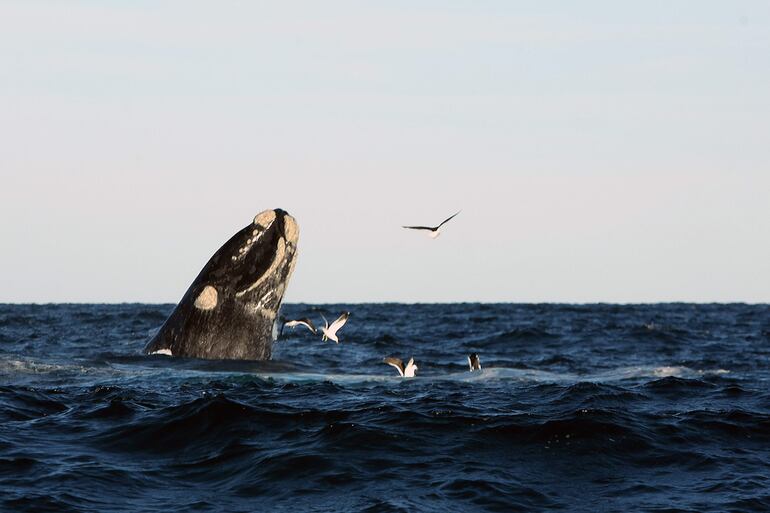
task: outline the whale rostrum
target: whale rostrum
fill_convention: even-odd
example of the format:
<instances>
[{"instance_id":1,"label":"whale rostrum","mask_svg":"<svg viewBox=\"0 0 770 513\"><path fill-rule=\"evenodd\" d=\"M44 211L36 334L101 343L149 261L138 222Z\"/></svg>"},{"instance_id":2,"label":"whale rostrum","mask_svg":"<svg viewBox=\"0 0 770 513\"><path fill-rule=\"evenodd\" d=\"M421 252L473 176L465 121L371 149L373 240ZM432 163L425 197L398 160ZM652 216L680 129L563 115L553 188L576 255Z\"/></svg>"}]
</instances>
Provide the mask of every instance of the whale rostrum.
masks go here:
<instances>
[{"instance_id":1,"label":"whale rostrum","mask_svg":"<svg viewBox=\"0 0 770 513\"><path fill-rule=\"evenodd\" d=\"M254 217L253 222L231 237L208 261L163 325L145 347L144 353L210 359L232 359L265 360L270 358L275 337L274 327L286 287L295 265L299 231L296 220L283 210L275 209L262 212Z\"/></svg>"}]
</instances>

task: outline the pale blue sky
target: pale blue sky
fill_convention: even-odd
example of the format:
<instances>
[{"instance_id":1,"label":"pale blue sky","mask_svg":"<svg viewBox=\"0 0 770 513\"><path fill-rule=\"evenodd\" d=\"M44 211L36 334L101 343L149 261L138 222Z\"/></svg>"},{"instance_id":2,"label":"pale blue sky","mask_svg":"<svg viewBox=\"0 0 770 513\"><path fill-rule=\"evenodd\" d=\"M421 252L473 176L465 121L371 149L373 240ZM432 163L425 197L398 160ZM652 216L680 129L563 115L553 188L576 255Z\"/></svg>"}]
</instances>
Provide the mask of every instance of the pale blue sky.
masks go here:
<instances>
[{"instance_id":1,"label":"pale blue sky","mask_svg":"<svg viewBox=\"0 0 770 513\"><path fill-rule=\"evenodd\" d=\"M430 2L329 2L53 1L0 1L0 230L2 241L0 301L150 301L176 302L212 253L260 210L282 206L297 218L301 229L298 264L285 300L314 302L403 301L770 301L770 3L765 1L583 2L502 1ZM463 211L436 241L402 230L399 225L435 223L462 207Z\"/></svg>"}]
</instances>

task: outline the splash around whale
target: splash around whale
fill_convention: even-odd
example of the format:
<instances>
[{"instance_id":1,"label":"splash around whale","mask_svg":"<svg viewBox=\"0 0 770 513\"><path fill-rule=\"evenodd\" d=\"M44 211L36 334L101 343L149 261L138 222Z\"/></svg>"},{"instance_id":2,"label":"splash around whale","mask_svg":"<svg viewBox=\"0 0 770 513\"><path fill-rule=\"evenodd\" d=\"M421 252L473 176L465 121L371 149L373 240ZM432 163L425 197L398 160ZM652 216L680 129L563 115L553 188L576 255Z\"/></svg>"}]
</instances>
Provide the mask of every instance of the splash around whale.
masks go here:
<instances>
[{"instance_id":1,"label":"splash around whale","mask_svg":"<svg viewBox=\"0 0 770 513\"><path fill-rule=\"evenodd\" d=\"M170 356L212 359L270 360L275 336L275 324L286 287L295 266L299 229L295 219L280 208L259 213L250 224L231 237L208 261L163 325L143 349L146 354L162 354Z\"/></svg>"}]
</instances>

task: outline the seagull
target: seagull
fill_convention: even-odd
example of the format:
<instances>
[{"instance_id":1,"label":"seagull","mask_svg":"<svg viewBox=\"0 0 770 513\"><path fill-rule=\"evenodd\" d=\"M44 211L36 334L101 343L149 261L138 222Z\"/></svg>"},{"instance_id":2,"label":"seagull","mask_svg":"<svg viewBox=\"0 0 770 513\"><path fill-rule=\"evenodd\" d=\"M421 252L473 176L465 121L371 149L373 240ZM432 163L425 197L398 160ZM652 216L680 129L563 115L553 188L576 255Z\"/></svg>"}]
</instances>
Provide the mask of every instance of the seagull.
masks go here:
<instances>
[{"instance_id":1,"label":"seagull","mask_svg":"<svg viewBox=\"0 0 770 513\"><path fill-rule=\"evenodd\" d=\"M339 329L345 324L349 317L350 313L348 312L343 312L330 326L323 314L322 317L326 325L321 329L323 333L322 340L325 341L328 339L332 340L337 343L340 343L336 334Z\"/></svg>"},{"instance_id":2,"label":"seagull","mask_svg":"<svg viewBox=\"0 0 770 513\"><path fill-rule=\"evenodd\" d=\"M481 366L479 357L477 353L473 353L468 356L468 361L470 369L470 372L473 372L475 370L481 370Z\"/></svg>"},{"instance_id":3,"label":"seagull","mask_svg":"<svg viewBox=\"0 0 770 513\"><path fill-rule=\"evenodd\" d=\"M405 367L402 360L397 358L392 357L388 357L384 358L383 362L392 366L397 369L401 377L415 377L415 373L418 369L418 366L414 363L414 359L411 358Z\"/></svg>"},{"instance_id":4,"label":"seagull","mask_svg":"<svg viewBox=\"0 0 770 513\"><path fill-rule=\"evenodd\" d=\"M458 212L446 219L437 226L433 227L423 226L402 226L403 228L408 229L419 230L423 230L427 231L428 236L434 239L440 235L440 228L446 223L460 213L462 211L458 211Z\"/></svg>"},{"instance_id":5,"label":"seagull","mask_svg":"<svg viewBox=\"0 0 770 513\"><path fill-rule=\"evenodd\" d=\"M284 328L288 326L289 327L294 328L297 326L304 326L308 328L313 334L318 333L315 327L310 319L304 318L293 320L287 320L285 317L281 316L280 319L282 323L281 330L278 338L282 337Z\"/></svg>"}]
</instances>

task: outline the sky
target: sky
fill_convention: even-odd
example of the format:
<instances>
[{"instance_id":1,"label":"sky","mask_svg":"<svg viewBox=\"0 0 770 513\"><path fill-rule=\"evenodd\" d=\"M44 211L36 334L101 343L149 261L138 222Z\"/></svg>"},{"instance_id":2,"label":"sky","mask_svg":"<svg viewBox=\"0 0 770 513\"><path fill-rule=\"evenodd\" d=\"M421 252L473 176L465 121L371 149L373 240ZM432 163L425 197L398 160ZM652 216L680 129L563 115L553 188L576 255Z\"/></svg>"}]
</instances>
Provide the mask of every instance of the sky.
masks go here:
<instances>
[{"instance_id":1,"label":"sky","mask_svg":"<svg viewBox=\"0 0 770 513\"><path fill-rule=\"evenodd\" d=\"M283 207L300 225L299 260L284 300L288 302L601 302L716 301L770 302L770 3L763 1L453 1L327 2L0 0L0 302L176 302L218 247L263 209ZM401 228L402 224L434 224L462 209L436 241Z\"/></svg>"}]
</instances>

